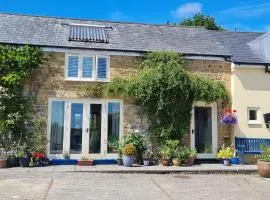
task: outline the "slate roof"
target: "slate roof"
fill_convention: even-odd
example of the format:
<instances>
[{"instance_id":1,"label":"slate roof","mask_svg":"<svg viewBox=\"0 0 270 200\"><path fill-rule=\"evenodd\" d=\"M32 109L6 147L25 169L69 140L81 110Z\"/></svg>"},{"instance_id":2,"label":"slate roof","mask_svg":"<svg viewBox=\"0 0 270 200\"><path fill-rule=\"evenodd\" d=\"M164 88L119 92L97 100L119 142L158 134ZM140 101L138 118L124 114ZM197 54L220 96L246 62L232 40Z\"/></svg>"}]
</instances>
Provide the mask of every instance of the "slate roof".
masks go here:
<instances>
[{"instance_id":1,"label":"slate roof","mask_svg":"<svg viewBox=\"0 0 270 200\"><path fill-rule=\"evenodd\" d=\"M157 50L168 50L190 55L202 55L232 57L233 61L244 62L268 62L263 56L251 49L252 48L246 44L264 33L219 32L215 31L209 31L202 28L184 28L176 26L154 25L135 23L85 20L36 16L9 14L0 14L0 43L9 44L26 44L53 47L60 47L110 50L142 52ZM73 24L94 25L108 27L112 27L112 29L107 31L109 42L104 43L69 41L70 28L65 24Z\"/></svg>"},{"instance_id":2,"label":"slate roof","mask_svg":"<svg viewBox=\"0 0 270 200\"><path fill-rule=\"evenodd\" d=\"M266 33L246 32L232 32L226 31L222 32L216 31L212 31L212 33L216 39L222 43L224 47L225 47L229 50L232 55L232 61L238 63L249 63L262 64L264 63L269 64L270 62L264 55L262 52L257 51L248 44L249 43L257 38L261 36Z\"/></svg>"}]
</instances>

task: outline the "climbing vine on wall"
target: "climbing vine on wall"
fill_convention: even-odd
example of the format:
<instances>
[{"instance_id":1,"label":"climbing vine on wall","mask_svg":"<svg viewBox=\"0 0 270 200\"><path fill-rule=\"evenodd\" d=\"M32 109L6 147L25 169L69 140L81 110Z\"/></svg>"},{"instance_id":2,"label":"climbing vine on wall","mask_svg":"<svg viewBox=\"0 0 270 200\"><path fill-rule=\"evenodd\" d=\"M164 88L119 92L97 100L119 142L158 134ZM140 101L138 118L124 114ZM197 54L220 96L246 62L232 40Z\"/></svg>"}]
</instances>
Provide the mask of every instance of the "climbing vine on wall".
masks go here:
<instances>
[{"instance_id":1,"label":"climbing vine on wall","mask_svg":"<svg viewBox=\"0 0 270 200\"><path fill-rule=\"evenodd\" d=\"M30 135L29 127L35 123L33 119L34 113L34 102L35 98L32 96L23 96L23 87L25 79L38 68L39 68L43 61L43 55L40 48L27 46L0 46L0 118L0 148L8 150L12 148L20 142L26 142Z\"/></svg>"},{"instance_id":2,"label":"climbing vine on wall","mask_svg":"<svg viewBox=\"0 0 270 200\"><path fill-rule=\"evenodd\" d=\"M137 75L130 78L116 78L102 88L103 96L115 96L133 99L142 109L147 115L151 123L150 127L150 131L155 138L159 141L164 141L167 139L181 139L184 134L187 133L189 127L191 116L192 105L195 101L216 102L230 102L230 96L224 85L221 83L213 80L188 73L185 69L183 59L179 54L171 52L152 52L147 54L146 54L141 63L140 68L141 69Z\"/></svg>"}]
</instances>

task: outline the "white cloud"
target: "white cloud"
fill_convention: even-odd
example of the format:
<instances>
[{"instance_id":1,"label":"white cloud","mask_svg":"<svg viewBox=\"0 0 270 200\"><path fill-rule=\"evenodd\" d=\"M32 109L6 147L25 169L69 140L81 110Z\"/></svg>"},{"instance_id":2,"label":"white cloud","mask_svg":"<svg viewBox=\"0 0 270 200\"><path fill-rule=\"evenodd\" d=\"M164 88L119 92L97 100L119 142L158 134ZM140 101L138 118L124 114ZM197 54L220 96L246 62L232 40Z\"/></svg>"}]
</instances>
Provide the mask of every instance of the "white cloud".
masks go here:
<instances>
[{"instance_id":1,"label":"white cloud","mask_svg":"<svg viewBox=\"0 0 270 200\"><path fill-rule=\"evenodd\" d=\"M109 14L109 16L110 20L117 21L126 21L131 20L131 17L126 15L122 12L118 10L115 11Z\"/></svg>"},{"instance_id":2,"label":"white cloud","mask_svg":"<svg viewBox=\"0 0 270 200\"><path fill-rule=\"evenodd\" d=\"M193 3L188 3L180 5L175 11L171 11L171 15L174 17L179 19L189 17L193 15L202 11L202 4L195 2L191 2Z\"/></svg>"},{"instance_id":3,"label":"white cloud","mask_svg":"<svg viewBox=\"0 0 270 200\"><path fill-rule=\"evenodd\" d=\"M236 7L231 8L219 11L218 14L228 17L229 16L236 18L243 17L258 17L267 14L269 14L270 10L270 3L263 3L261 4L247 5Z\"/></svg>"}]
</instances>

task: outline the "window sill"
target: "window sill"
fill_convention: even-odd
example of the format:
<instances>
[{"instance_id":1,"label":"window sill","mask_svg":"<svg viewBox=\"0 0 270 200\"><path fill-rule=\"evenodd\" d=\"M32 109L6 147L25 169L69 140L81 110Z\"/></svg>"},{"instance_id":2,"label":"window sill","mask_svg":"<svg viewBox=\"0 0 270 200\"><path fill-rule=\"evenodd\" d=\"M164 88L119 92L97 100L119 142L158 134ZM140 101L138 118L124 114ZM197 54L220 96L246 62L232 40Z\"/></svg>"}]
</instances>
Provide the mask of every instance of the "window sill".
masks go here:
<instances>
[{"instance_id":1,"label":"window sill","mask_svg":"<svg viewBox=\"0 0 270 200\"><path fill-rule=\"evenodd\" d=\"M80 82L106 82L104 83L109 82L111 81L107 79L101 80L103 79L80 79L74 78L76 79L70 78L65 78L65 81L69 81Z\"/></svg>"},{"instance_id":2,"label":"window sill","mask_svg":"<svg viewBox=\"0 0 270 200\"><path fill-rule=\"evenodd\" d=\"M248 121L248 125L260 125L263 124L259 121Z\"/></svg>"}]
</instances>

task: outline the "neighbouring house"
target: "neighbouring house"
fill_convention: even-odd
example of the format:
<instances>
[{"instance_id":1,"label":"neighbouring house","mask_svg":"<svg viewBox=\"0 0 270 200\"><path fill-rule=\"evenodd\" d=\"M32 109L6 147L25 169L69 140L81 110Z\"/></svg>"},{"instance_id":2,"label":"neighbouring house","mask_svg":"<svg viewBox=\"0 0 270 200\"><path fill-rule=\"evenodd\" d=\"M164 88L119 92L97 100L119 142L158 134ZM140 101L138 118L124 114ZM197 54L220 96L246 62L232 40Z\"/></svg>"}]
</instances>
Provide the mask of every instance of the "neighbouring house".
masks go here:
<instances>
[{"instance_id":1,"label":"neighbouring house","mask_svg":"<svg viewBox=\"0 0 270 200\"><path fill-rule=\"evenodd\" d=\"M49 60L25 83L25 94L36 91L37 99L37 111L47 119L48 154L51 158L62 157L64 152L70 152L73 158L79 158L83 155L89 155L93 158L112 158L116 157L108 149L108 140L121 137L125 132L134 130L145 131L148 125L147 119L139 115L137 107L131 102L120 99L110 99L82 97L78 92L78 87L96 82L108 82L113 78L119 76L133 76L138 70L138 58L148 51L163 50L178 52L184 55L187 70L191 72L223 82L232 95L232 108L237 110L239 123L233 127L221 124L219 118L224 109L221 104L215 103L207 104L203 102L194 103L190 132L185 139L186 144L197 149L199 158L214 158L219 147L226 141L234 141L234 136L243 137L270 138L270 130L264 122L263 115L270 112L270 34L266 33L211 31L200 28L186 28L174 26L87 20L7 14L0 14L0 44L22 45L26 44L40 46Z\"/></svg>"}]
</instances>

